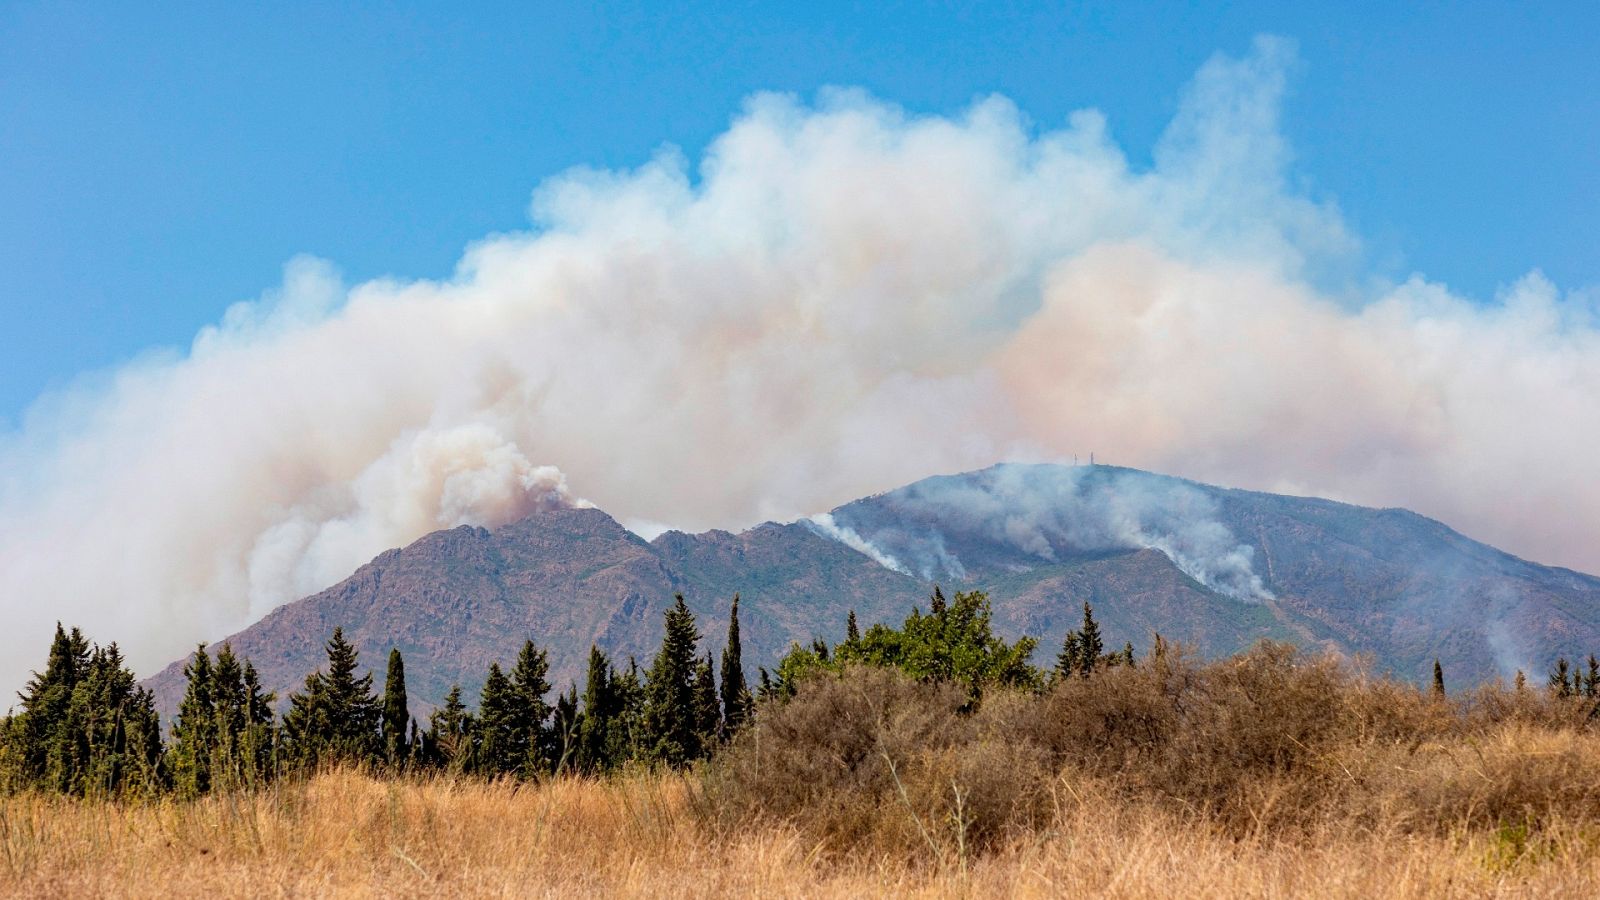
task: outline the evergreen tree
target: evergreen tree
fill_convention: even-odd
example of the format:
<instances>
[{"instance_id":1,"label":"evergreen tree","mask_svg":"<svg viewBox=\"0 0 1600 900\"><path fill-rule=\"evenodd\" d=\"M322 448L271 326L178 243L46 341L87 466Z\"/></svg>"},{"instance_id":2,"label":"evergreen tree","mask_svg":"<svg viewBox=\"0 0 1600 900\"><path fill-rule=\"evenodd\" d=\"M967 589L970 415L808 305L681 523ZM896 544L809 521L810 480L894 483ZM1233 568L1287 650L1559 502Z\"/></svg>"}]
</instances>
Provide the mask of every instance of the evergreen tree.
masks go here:
<instances>
[{"instance_id":1,"label":"evergreen tree","mask_svg":"<svg viewBox=\"0 0 1600 900\"><path fill-rule=\"evenodd\" d=\"M579 706L579 696L575 684L569 683L569 690L558 696L552 716L552 723L549 730L552 736L548 770L559 775L573 765L578 746L578 735L582 726L583 714Z\"/></svg>"},{"instance_id":2,"label":"evergreen tree","mask_svg":"<svg viewBox=\"0 0 1600 900\"><path fill-rule=\"evenodd\" d=\"M565 744L565 736L550 726L551 709L545 698L551 689L548 679L548 655L528 640L521 649L511 674L510 683L512 694L511 727L518 772L530 778L551 771Z\"/></svg>"},{"instance_id":3,"label":"evergreen tree","mask_svg":"<svg viewBox=\"0 0 1600 900\"><path fill-rule=\"evenodd\" d=\"M373 678L370 673L357 677L359 663L357 650L343 638L342 628L336 628L325 646L328 661L326 674L319 669L307 677L303 692L289 695L290 707L283 724L284 739L291 759L298 765L312 766L330 758L351 762L367 762L379 757L382 749L380 704L373 692Z\"/></svg>"},{"instance_id":4,"label":"evergreen tree","mask_svg":"<svg viewBox=\"0 0 1600 900\"><path fill-rule=\"evenodd\" d=\"M33 787L59 791L67 789L71 773L61 771L61 764L72 756L70 749L71 733L68 720L72 696L79 681L87 672L90 659L90 646L77 627L67 632L58 621L43 674L35 672L19 695L21 711L11 724L10 731L14 736L14 779L19 787Z\"/></svg>"},{"instance_id":5,"label":"evergreen tree","mask_svg":"<svg viewBox=\"0 0 1600 900\"><path fill-rule=\"evenodd\" d=\"M1526 691L1526 677L1524 672L1520 668L1515 672L1514 683L1514 690L1519 693Z\"/></svg>"},{"instance_id":6,"label":"evergreen tree","mask_svg":"<svg viewBox=\"0 0 1600 900\"><path fill-rule=\"evenodd\" d=\"M247 762L243 745L247 728L246 714L247 700L243 672L240 662L226 643L218 653L212 676L212 700L214 715L213 740L210 768L214 788L228 788L242 786L250 781Z\"/></svg>"},{"instance_id":7,"label":"evergreen tree","mask_svg":"<svg viewBox=\"0 0 1600 900\"><path fill-rule=\"evenodd\" d=\"M470 769L474 754L472 736L475 730L475 724L463 701L461 688L458 684L452 686L443 704L434 710L430 718L430 727L423 740L428 749L427 755L431 763L458 772Z\"/></svg>"},{"instance_id":8,"label":"evergreen tree","mask_svg":"<svg viewBox=\"0 0 1600 900\"><path fill-rule=\"evenodd\" d=\"M184 670L187 685L172 732L171 766L177 790L181 796L195 797L211 789L211 764L217 749L216 730L216 709L214 704L212 671L209 657L201 644Z\"/></svg>"},{"instance_id":9,"label":"evergreen tree","mask_svg":"<svg viewBox=\"0 0 1600 900\"><path fill-rule=\"evenodd\" d=\"M491 664L481 693L476 727L477 745L476 767L480 774L492 777L516 773L527 753L525 735L519 735L517 727L518 703L510 682L496 662Z\"/></svg>"},{"instance_id":10,"label":"evergreen tree","mask_svg":"<svg viewBox=\"0 0 1600 900\"><path fill-rule=\"evenodd\" d=\"M1083 624L1079 631L1079 674L1086 679L1102 664L1103 642L1098 624L1094 619L1091 605L1086 601L1083 606Z\"/></svg>"},{"instance_id":11,"label":"evergreen tree","mask_svg":"<svg viewBox=\"0 0 1600 900\"><path fill-rule=\"evenodd\" d=\"M665 613L665 632L661 647L646 676L645 729L651 757L672 766L681 766L700 755L695 699L696 647L700 635L681 593L676 596L675 605Z\"/></svg>"},{"instance_id":12,"label":"evergreen tree","mask_svg":"<svg viewBox=\"0 0 1600 900\"><path fill-rule=\"evenodd\" d=\"M1592 699L1600 696L1600 661L1594 654L1590 654L1587 659L1587 670L1583 678L1583 696Z\"/></svg>"},{"instance_id":13,"label":"evergreen tree","mask_svg":"<svg viewBox=\"0 0 1600 900\"><path fill-rule=\"evenodd\" d=\"M615 743L614 732L619 724L618 700L612 667L605 654L592 644L582 701L583 717L579 728L578 745L575 764L580 771L591 773L607 770L617 761L612 755Z\"/></svg>"},{"instance_id":14,"label":"evergreen tree","mask_svg":"<svg viewBox=\"0 0 1600 900\"><path fill-rule=\"evenodd\" d=\"M1131 668L1135 667L1135 659L1134 650L1131 641L1126 641L1122 653L1122 665Z\"/></svg>"},{"instance_id":15,"label":"evergreen tree","mask_svg":"<svg viewBox=\"0 0 1600 900\"><path fill-rule=\"evenodd\" d=\"M386 758L391 766L399 766L409 757L406 728L409 720L408 699L402 654L398 648L392 648L389 655L384 688L382 715L382 733Z\"/></svg>"},{"instance_id":16,"label":"evergreen tree","mask_svg":"<svg viewBox=\"0 0 1600 900\"><path fill-rule=\"evenodd\" d=\"M241 756L245 760L247 780L252 786L258 785L272 774L276 746L273 704L276 699L275 693L263 691L257 671L247 658L243 667L244 707L245 731L241 746Z\"/></svg>"},{"instance_id":17,"label":"evergreen tree","mask_svg":"<svg viewBox=\"0 0 1600 900\"><path fill-rule=\"evenodd\" d=\"M1446 692L1444 679L1441 662L1436 658L1433 664L1432 687L1432 692L1434 696L1441 698L1446 697Z\"/></svg>"},{"instance_id":18,"label":"evergreen tree","mask_svg":"<svg viewBox=\"0 0 1600 900\"><path fill-rule=\"evenodd\" d=\"M711 654L709 650L696 669L694 687L694 709L699 755L707 756L717 743L722 732L722 718L718 692L713 669Z\"/></svg>"},{"instance_id":19,"label":"evergreen tree","mask_svg":"<svg viewBox=\"0 0 1600 900\"><path fill-rule=\"evenodd\" d=\"M1557 698L1566 698L1571 696L1573 692L1573 685L1568 661L1564 656L1559 658L1549 677L1549 686Z\"/></svg>"},{"instance_id":20,"label":"evergreen tree","mask_svg":"<svg viewBox=\"0 0 1600 900\"><path fill-rule=\"evenodd\" d=\"M855 612L852 608L848 613L846 627L846 643L853 645L858 644L861 639L861 635L858 626Z\"/></svg>"},{"instance_id":21,"label":"evergreen tree","mask_svg":"<svg viewBox=\"0 0 1600 900\"><path fill-rule=\"evenodd\" d=\"M1075 630L1069 630L1064 637L1062 648L1058 655L1056 666L1054 670L1054 677L1058 679L1065 679L1077 674L1080 668L1080 660L1081 650L1079 633Z\"/></svg>"},{"instance_id":22,"label":"evergreen tree","mask_svg":"<svg viewBox=\"0 0 1600 900\"><path fill-rule=\"evenodd\" d=\"M721 659L721 697L725 729L728 734L738 730L747 718L751 702L742 666L742 653L738 615L739 595L735 594L731 606L727 640ZM852 610L848 620L847 628L850 633L855 633L854 614Z\"/></svg>"}]
</instances>

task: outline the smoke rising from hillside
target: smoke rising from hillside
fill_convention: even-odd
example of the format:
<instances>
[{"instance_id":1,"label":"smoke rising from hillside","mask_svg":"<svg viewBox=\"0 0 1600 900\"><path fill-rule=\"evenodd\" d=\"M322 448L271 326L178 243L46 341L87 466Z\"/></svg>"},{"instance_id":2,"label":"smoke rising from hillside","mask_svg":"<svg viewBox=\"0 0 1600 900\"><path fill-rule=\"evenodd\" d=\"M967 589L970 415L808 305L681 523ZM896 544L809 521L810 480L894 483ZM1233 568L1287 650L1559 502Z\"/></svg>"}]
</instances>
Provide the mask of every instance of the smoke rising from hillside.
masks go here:
<instances>
[{"instance_id":1,"label":"smoke rising from hillside","mask_svg":"<svg viewBox=\"0 0 1600 900\"><path fill-rule=\"evenodd\" d=\"M120 641L143 672L294 598L334 582L381 550L458 523L494 525L578 494L626 520L699 528L805 515L930 474L981 467L1000 459L1059 459L1094 449L1106 460L1237 486L1316 493L1377 505L1407 505L1538 560L1600 569L1600 482L1590 472L1600 430L1600 341L1592 296L1564 295L1535 273L1481 306L1424 279L1329 293L1317 286L1363 284L1356 245L1335 210L1295 190L1277 116L1292 49L1264 39L1244 58L1217 57L1198 73L1147 171L1132 168L1096 111L1078 112L1061 129L1036 129L1005 99L985 99L955 118L915 116L856 92L827 92L811 106L786 96L755 96L696 168L669 152L632 172L569 172L536 191L533 232L489 237L470 248L449 281L343 283L326 262L290 262L282 286L202 332L186 355L154 354L37 403L18 432L0 439L0 590L11 626L0 640L0 684L19 685L58 618Z\"/></svg>"}]
</instances>

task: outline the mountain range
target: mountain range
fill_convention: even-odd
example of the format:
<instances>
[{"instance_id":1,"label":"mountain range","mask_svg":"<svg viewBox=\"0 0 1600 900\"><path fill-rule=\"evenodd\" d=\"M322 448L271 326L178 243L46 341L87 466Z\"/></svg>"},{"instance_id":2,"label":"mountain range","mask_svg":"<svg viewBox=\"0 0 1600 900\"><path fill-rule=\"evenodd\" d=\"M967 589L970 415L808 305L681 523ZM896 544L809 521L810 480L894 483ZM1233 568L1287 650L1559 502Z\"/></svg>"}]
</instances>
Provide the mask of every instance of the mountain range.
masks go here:
<instances>
[{"instance_id":1,"label":"mountain range","mask_svg":"<svg viewBox=\"0 0 1600 900\"><path fill-rule=\"evenodd\" d=\"M1092 603L1109 643L1144 649L1157 632L1207 655L1231 654L1267 637L1365 659L1378 670L1421 681L1439 658L1453 687L1545 667L1556 657L1600 652L1600 578L1521 560L1413 512L1224 488L1122 467L1003 464L975 472L930 478L793 523L766 523L739 533L669 531L647 541L598 508L558 508L493 529L465 526L439 531L380 555L335 586L280 608L225 641L256 664L264 684L282 699L323 662L323 642L337 625L360 650L365 664L381 669L391 646L403 651L413 707L425 713L459 682L472 699L491 661L509 662L526 638L549 649L556 686L578 679L592 643L623 665L630 656L646 667L661 636L663 613L682 591L704 632L703 650L720 650L732 596L738 592L746 671L772 664L793 641L839 640L850 609L861 623L898 622L938 584L950 590L982 589L990 594L997 631L1041 638L1035 664L1048 665L1063 634L1081 620L1083 602ZM181 659L147 681L164 713L173 713L184 688Z\"/></svg>"}]
</instances>

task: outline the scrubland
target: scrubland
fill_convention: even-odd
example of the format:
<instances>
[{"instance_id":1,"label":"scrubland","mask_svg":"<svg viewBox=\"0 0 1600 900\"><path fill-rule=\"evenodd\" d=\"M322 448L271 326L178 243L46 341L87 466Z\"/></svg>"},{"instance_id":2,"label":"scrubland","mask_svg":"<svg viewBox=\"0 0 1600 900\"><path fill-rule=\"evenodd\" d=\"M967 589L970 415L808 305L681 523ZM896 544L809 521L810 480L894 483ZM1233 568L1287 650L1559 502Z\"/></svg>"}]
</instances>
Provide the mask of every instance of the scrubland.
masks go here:
<instances>
[{"instance_id":1,"label":"scrubland","mask_svg":"<svg viewBox=\"0 0 1600 900\"><path fill-rule=\"evenodd\" d=\"M1385 897L1600 896L1600 745L1590 700L1494 687L1447 699L1275 646L1207 665L1172 655L1060 683L1045 693L991 691L980 699L952 683L916 682L882 668L816 678L785 703L773 703L714 760L686 772L634 769L599 778L557 777L535 783L333 769L248 792L214 794L194 800L96 801L26 793L0 798L0 894L33 896L837 896Z\"/></svg>"}]
</instances>

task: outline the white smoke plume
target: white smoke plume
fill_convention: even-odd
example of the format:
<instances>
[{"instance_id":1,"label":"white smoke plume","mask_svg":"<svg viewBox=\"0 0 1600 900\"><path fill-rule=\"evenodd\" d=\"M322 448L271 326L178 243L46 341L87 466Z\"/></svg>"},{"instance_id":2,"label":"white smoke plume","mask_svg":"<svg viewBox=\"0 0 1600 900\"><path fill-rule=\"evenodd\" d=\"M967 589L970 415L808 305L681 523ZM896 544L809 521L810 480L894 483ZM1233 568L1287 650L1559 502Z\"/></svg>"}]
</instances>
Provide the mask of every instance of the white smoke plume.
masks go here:
<instances>
[{"instance_id":1,"label":"white smoke plume","mask_svg":"<svg viewBox=\"0 0 1600 900\"><path fill-rule=\"evenodd\" d=\"M1066 555L1129 549L1159 549L1188 575L1212 589L1248 602L1274 597L1254 568L1254 548L1238 539L1221 519L1218 501L1194 484L1159 475L1110 467L999 465L959 478L931 478L808 521L821 532L865 553L889 568L929 580L966 577L973 566L956 547L974 547L982 555L992 555L999 547L1003 566L1015 568L1060 561Z\"/></svg>"},{"instance_id":2,"label":"white smoke plume","mask_svg":"<svg viewBox=\"0 0 1600 900\"><path fill-rule=\"evenodd\" d=\"M1053 459L1094 449L1106 460L1232 485L1411 507L1537 560L1600 569L1600 480L1592 477L1592 448L1600 444L1600 340L1593 294L1564 294L1536 273L1482 305L1423 278L1372 287L1337 210L1298 191L1277 117L1292 48L1263 39L1243 58L1216 57L1199 72L1147 169L1132 167L1094 110L1039 129L1003 98L983 99L958 117L916 116L855 91L826 92L812 104L776 94L754 97L694 168L670 152L631 172L569 172L537 189L530 232L490 237L469 248L450 280L344 284L325 262L294 260L279 290L233 309L184 353L154 354L38 402L15 432L0 438L0 591L9 627L0 639L0 684L16 687L41 656L56 618L120 642L143 673L341 576L380 551L457 522L494 525L551 502L571 502L565 484L619 517L695 529L801 516L933 473L977 468L1003 458Z\"/></svg>"}]
</instances>

